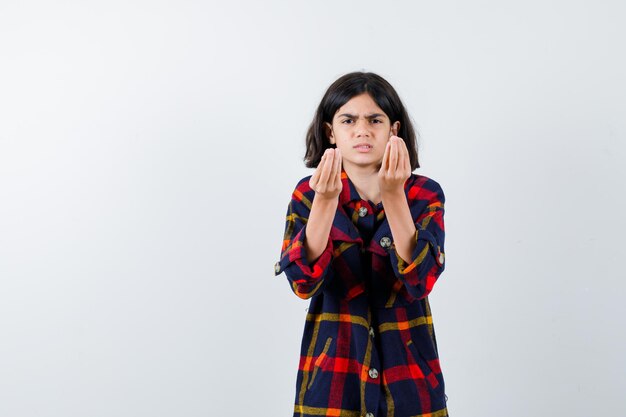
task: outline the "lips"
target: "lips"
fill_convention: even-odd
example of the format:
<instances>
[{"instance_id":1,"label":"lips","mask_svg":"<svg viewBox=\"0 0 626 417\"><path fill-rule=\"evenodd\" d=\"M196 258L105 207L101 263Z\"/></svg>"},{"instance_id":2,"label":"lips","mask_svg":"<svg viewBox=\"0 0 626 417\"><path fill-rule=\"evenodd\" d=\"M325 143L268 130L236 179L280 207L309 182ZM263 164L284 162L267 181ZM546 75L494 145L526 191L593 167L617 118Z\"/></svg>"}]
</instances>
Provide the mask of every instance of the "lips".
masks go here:
<instances>
[{"instance_id":1,"label":"lips","mask_svg":"<svg viewBox=\"0 0 626 417\"><path fill-rule=\"evenodd\" d=\"M358 144L353 147L357 152L364 153L368 153L373 148L372 145L370 145L366 143L362 143Z\"/></svg>"}]
</instances>

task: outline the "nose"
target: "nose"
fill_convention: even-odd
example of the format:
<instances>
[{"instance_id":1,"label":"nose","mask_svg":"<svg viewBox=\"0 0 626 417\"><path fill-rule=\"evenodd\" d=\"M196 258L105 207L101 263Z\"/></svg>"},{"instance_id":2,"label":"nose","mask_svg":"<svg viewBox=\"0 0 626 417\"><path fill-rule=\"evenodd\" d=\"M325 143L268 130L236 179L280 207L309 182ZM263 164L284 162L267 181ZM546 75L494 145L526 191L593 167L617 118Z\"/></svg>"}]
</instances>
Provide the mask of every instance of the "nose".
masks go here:
<instances>
[{"instance_id":1,"label":"nose","mask_svg":"<svg viewBox=\"0 0 626 417\"><path fill-rule=\"evenodd\" d=\"M355 133L357 137L365 136L369 136L369 128L368 121L364 119L358 119L355 124Z\"/></svg>"}]
</instances>

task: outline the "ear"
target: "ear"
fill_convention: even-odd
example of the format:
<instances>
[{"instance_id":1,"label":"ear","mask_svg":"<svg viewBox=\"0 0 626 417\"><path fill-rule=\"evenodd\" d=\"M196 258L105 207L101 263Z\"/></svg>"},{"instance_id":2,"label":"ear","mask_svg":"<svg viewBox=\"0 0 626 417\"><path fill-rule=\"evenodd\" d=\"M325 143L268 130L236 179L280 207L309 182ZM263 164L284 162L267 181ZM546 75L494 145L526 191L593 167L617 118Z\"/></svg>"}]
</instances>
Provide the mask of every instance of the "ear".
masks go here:
<instances>
[{"instance_id":1,"label":"ear","mask_svg":"<svg viewBox=\"0 0 626 417\"><path fill-rule=\"evenodd\" d=\"M400 123L398 120L391 125L391 130L393 134L393 135L397 136L400 129Z\"/></svg>"},{"instance_id":2,"label":"ear","mask_svg":"<svg viewBox=\"0 0 626 417\"><path fill-rule=\"evenodd\" d=\"M330 123L326 122L324 122L325 124L325 128L326 134L331 144L335 144L335 140L334 135L332 130L332 126Z\"/></svg>"}]
</instances>

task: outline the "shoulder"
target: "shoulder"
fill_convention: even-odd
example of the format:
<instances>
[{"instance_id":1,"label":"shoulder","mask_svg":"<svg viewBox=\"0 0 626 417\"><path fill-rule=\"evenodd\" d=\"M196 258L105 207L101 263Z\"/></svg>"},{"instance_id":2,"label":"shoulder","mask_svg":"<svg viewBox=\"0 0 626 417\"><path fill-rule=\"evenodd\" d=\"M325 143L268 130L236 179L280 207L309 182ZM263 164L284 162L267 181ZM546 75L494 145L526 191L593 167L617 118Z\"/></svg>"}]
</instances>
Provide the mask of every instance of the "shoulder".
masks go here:
<instances>
[{"instance_id":1,"label":"shoulder","mask_svg":"<svg viewBox=\"0 0 626 417\"><path fill-rule=\"evenodd\" d=\"M312 176L311 174L300 179L297 183L295 189L305 192L311 190L309 185L309 181Z\"/></svg>"},{"instance_id":2,"label":"shoulder","mask_svg":"<svg viewBox=\"0 0 626 417\"><path fill-rule=\"evenodd\" d=\"M303 206L307 209L310 209L312 201L315 195L315 191L311 189L309 184L309 180L313 175L308 175L297 182L292 193L291 201L299 206Z\"/></svg>"},{"instance_id":3,"label":"shoulder","mask_svg":"<svg viewBox=\"0 0 626 417\"><path fill-rule=\"evenodd\" d=\"M293 191L294 195L296 194L300 194L308 196L312 193L314 193L310 186L309 181L312 176L313 175L309 175L305 177L304 177L297 182L295 186Z\"/></svg>"},{"instance_id":4,"label":"shoulder","mask_svg":"<svg viewBox=\"0 0 626 417\"><path fill-rule=\"evenodd\" d=\"M441 185L435 180L429 177L420 174L412 173L407 182L406 188L409 200L426 200L431 201L435 200L440 201L443 205L445 198Z\"/></svg>"}]
</instances>

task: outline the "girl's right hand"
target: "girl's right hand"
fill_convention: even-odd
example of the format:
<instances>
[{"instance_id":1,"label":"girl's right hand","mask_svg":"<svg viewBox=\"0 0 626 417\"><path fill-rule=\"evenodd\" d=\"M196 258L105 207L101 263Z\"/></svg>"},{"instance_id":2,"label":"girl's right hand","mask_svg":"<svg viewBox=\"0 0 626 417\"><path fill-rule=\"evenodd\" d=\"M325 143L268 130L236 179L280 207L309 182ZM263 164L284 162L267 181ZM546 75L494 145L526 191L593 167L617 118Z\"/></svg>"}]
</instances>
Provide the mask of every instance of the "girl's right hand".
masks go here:
<instances>
[{"instance_id":1,"label":"girl's right hand","mask_svg":"<svg viewBox=\"0 0 626 417\"><path fill-rule=\"evenodd\" d=\"M342 188L341 174L342 168L342 160L339 148L328 148L325 151L318 166L309 181L310 188L314 190L316 194L316 198L329 199L327 200L335 199L340 195Z\"/></svg>"}]
</instances>

